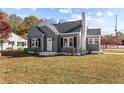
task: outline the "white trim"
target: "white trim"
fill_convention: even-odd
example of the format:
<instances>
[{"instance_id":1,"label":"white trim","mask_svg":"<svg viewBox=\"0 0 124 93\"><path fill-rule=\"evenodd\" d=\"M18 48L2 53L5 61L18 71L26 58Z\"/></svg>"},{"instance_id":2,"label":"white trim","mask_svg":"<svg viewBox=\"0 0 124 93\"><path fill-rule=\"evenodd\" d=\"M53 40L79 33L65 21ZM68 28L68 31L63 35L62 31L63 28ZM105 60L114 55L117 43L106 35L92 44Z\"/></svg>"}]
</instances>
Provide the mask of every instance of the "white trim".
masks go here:
<instances>
[{"instance_id":1,"label":"white trim","mask_svg":"<svg viewBox=\"0 0 124 93\"><path fill-rule=\"evenodd\" d=\"M94 44L99 44L99 38L95 38L94 39ZM97 39L98 43L95 43L95 40Z\"/></svg>"},{"instance_id":2,"label":"white trim","mask_svg":"<svg viewBox=\"0 0 124 93\"><path fill-rule=\"evenodd\" d=\"M94 43L94 39L93 38L89 38L88 39L88 44L95 44ZM89 41L92 39L92 43Z\"/></svg>"},{"instance_id":3,"label":"white trim","mask_svg":"<svg viewBox=\"0 0 124 93\"><path fill-rule=\"evenodd\" d=\"M96 37L90 37L89 39L88 37L88 44L99 44L100 42L99 43L100 39ZM95 39L98 39L98 43L95 43ZM91 43L89 42L90 40L91 39L94 41Z\"/></svg>"},{"instance_id":4,"label":"white trim","mask_svg":"<svg viewBox=\"0 0 124 93\"><path fill-rule=\"evenodd\" d=\"M50 36L50 38L47 38L47 44L47 51L52 51L53 49L53 40ZM50 39L51 41L52 42L49 41ZM48 44L52 44L50 45L48 45ZM49 42L51 43L48 43Z\"/></svg>"},{"instance_id":5,"label":"white trim","mask_svg":"<svg viewBox=\"0 0 124 93\"><path fill-rule=\"evenodd\" d=\"M74 41L74 37L63 37L63 47L69 48L73 48L74 46ZM70 38L72 38L73 40L72 42L73 44L71 47L69 43L70 43ZM64 45L64 39L67 39L67 46Z\"/></svg>"},{"instance_id":6,"label":"white trim","mask_svg":"<svg viewBox=\"0 0 124 93\"><path fill-rule=\"evenodd\" d=\"M31 47L38 48L39 43L36 47L36 42L37 43L36 41L40 38L31 38ZM32 40L34 40L34 43L35 45L32 46Z\"/></svg>"}]
</instances>

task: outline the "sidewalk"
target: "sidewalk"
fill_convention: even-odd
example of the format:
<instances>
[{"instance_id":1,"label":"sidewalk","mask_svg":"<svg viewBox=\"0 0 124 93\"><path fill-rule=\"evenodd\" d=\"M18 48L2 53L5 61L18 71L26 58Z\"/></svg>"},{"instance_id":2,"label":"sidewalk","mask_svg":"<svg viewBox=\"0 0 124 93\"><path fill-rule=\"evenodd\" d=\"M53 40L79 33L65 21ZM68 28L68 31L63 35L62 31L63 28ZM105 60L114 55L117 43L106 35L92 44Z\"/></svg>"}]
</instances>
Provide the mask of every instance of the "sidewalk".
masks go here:
<instances>
[{"instance_id":1,"label":"sidewalk","mask_svg":"<svg viewBox=\"0 0 124 93\"><path fill-rule=\"evenodd\" d=\"M120 53L110 52L101 52L104 54L124 54L124 53Z\"/></svg>"}]
</instances>

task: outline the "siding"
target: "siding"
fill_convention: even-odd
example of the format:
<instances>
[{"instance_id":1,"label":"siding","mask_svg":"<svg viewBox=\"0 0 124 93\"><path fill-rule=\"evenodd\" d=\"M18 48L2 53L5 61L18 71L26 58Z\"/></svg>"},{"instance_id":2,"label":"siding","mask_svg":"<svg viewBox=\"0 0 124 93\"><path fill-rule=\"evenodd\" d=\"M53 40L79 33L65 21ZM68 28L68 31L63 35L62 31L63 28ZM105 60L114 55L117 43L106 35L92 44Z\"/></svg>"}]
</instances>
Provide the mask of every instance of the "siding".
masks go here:
<instances>
[{"instance_id":1,"label":"siding","mask_svg":"<svg viewBox=\"0 0 124 93\"><path fill-rule=\"evenodd\" d=\"M30 44L30 39L33 38L38 38L42 39L42 37L43 33L39 31L36 27L32 26L30 32L28 34L28 51L37 51L35 50L40 51L42 51L42 45L39 46L41 47L35 48L31 47ZM40 44L42 44L42 40L40 40Z\"/></svg>"},{"instance_id":2,"label":"siding","mask_svg":"<svg viewBox=\"0 0 124 93\"><path fill-rule=\"evenodd\" d=\"M52 38L53 40L52 39L53 43L52 41L52 47L53 51L51 52L57 52L57 48L58 50L57 45L58 36L54 34L51 30L46 30L42 32L46 33L44 34L40 31L36 28L34 26L34 29L33 27L28 35L28 51L35 51L36 50L36 48L34 48L30 47L30 39L33 38L40 38L41 40L40 39L40 44L42 44L42 36L44 35L43 41L43 52L46 52L47 50L47 38ZM42 50L42 45L41 46L37 48L37 49L38 52L41 52ZM46 29L46 28L45 27L45 29Z\"/></svg>"},{"instance_id":3,"label":"siding","mask_svg":"<svg viewBox=\"0 0 124 93\"><path fill-rule=\"evenodd\" d=\"M87 50L91 49L93 51L100 51L100 44L88 44L88 38L99 38L100 40L100 37L98 36L90 36L92 37L87 37ZM100 43L100 42L99 41L99 43Z\"/></svg>"}]
</instances>

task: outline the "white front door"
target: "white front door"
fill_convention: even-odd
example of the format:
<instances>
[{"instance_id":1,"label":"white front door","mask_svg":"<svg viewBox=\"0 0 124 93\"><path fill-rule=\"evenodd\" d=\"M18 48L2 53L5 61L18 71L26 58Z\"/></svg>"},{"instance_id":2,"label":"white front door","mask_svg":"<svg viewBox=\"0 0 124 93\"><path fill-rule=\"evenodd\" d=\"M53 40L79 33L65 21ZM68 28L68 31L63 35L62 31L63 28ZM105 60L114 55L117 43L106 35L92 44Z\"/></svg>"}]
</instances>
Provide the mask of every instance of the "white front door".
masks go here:
<instances>
[{"instance_id":1,"label":"white front door","mask_svg":"<svg viewBox=\"0 0 124 93\"><path fill-rule=\"evenodd\" d=\"M47 51L52 51L52 38L47 38Z\"/></svg>"}]
</instances>

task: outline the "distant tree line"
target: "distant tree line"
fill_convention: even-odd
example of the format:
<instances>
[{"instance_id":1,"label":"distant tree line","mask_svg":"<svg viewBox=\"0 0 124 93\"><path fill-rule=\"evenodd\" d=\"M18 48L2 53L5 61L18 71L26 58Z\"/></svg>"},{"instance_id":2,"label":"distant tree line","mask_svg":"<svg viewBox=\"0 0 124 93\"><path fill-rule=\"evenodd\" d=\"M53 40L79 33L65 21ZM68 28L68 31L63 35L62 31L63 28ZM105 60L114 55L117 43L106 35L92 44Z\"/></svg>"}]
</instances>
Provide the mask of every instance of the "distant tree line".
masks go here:
<instances>
[{"instance_id":1,"label":"distant tree line","mask_svg":"<svg viewBox=\"0 0 124 93\"><path fill-rule=\"evenodd\" d=\"M19 35L25 35L29 32L27 31L30 31L30 27L33 25L38 25L41 20L42 20L50 24L55 24L59 22L61 22L61 23L65 21L61 19L57 22L55 19L51 18L44 18L40 19L39 17L32 15L28 16L24 18L22 18L19 16L15 14L12 14L8 15L5 11L4 13L1 9L0 12L1 13L3 13L5 17L5 19L6 17L8 21L12 27L13 28L12 31L13 32Z\"/></svg>"},{"instance_id":2,"label":"distant tree line","mask_svg":"<svg viewBox=\"0 0 124 93\"><path fill-rule=\"evenodd\" d=\"M16 15L16 14L12 14L8 16L9 21L13 28L13 32L19 35L24 35L28 33L29 30L30 32L30 27L33 25L38 25L40 23L41 19L36 16L33 15L29 16L28 16L23 19L19 16ZM41 20L45 20L43 21L47 22L51 24L55 24L56 22L57 21L53 19L49 19L45 18Z\"/></svg>"}]
</instances>

